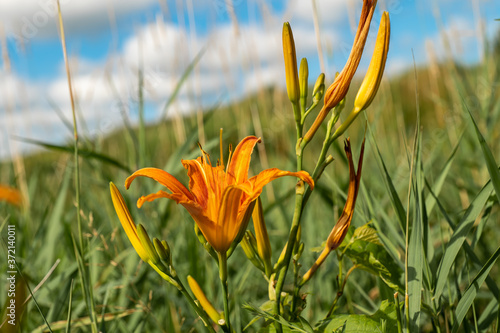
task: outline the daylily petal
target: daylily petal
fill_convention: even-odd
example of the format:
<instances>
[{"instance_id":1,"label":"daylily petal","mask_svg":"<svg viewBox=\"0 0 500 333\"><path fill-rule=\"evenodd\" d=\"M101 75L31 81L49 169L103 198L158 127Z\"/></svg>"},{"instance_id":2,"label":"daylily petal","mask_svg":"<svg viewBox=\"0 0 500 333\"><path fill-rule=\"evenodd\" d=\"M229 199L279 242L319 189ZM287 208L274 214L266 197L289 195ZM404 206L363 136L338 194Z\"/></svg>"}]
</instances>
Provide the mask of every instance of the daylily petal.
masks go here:
<instances>
[{"instance_id":1,"label":"daylily petal","mask_svg":"<svg viewBox=\"0 0 500 333\"><path fill-rule=\"evenodd\" d=\"M22 198L20 192L17 190L13 188L6 186L0 185L0 201L6 201L14 205L20 206L22 202Z\"/></svg>"},{"instance_id":2,"label":"daylily petal","mask_svg":"<svg viewBox=\"0 0 500 333\"><path fill-rule=\"evenodd\" d=\"M246 181L248 176L248 171L250 163L251 155L255 145L262 140L254 136L248 136L241 141L236 148L229 163L227 168L226 185L240 184Z\"/></svg>"},{"instance_id":3,"label":"daylily petal","mask_svg":"<svg viewBox=\"0 0 500 333\"><path fill-rule=\"evenodd\" d=\"M177 204L185 202L192 202L191 200L185 201L186 197L181 194L177 193L171 194L160 190L158 192L144 196L140 197L137 202L137 207L141 209L142 206L146 201L151 202L159 198L167 198L175 201Z\"/></svg>"},{"instance_id":4,"label":"daylily petal","mask_svg":"<svg viewBox=\"0 0 500 333\"><path fill-rule=\"evenodd\" d=\"M306 171L302 171L296 172L285 171L275 168L273 168L264 170L257 175L251 178L245 183L240 185L250 195L248 200L252 201L256 199L261 193L264 186L273 180L285 176L293 176L299 178L305 182L308 183L312 190L314 187L314 182L310 175Z\"/></svg>"},{"instance_id":5,"label":"daylily petal","mask_svg":"<svg viewBox=\"0 0 500 333\"><path fill-rule=\"evenodd\" d=\"M169 189L173 194L177 193L182 194L187 198L185 199L193 200L194 198L187 188L181 183L173 176L167 172L163 170L155 168L144 168L135 172L125 180L125 187L128 189L133 180L138 176L142 176L150 178L155 180L161 184Z\"/></svg>"},{"instance_id":6,"label":"daylily petal","mask_svg":"<svg viewBox=\"0 0 500 333\"><path fill-rule=\"evenodd\" d=\"M200 205L205 206L208 195L208 190L207 185L208 181L207 176L202 164L203 163L201 157L200 157L195 160L181 160L184 167L188 172L189 182L189 188L192 194L195 196L196 200Z\"/></svg>"},{"instance_id":7,"label":"daylily petal","mask_svg":"<svg viewBox=\"0 0 500 333\"><path fill-rule=\"evenodd\" d=\"M196 203L192 202L190 203L181 203L192 217L198 226L203 235L208 242L212 245L214 240L216 239L216 234L217 230L216 223L204 214L204 209Z\"/></svg>"},{"instance_id":8,"label":"daylily petal","mask_svg":"<svg viewBox=\"0 0 500 333\"><path fill-rule=\"evenodd\" d=\"M216 242L212 245L215 250L221 253L227 251L234 240L238 233L241 221L238 220L238 214L241 208L240 204L243 193L244 193L242 189L236 186L230 186L225 189L220 206L217 223Z\"/></svg>"},{"instance_id":9,"label":"daylily petal","mask_svg":"<svg viewBox=\"0 0 500 333\"><path fill-rule=\"evenodd\" d=\"M122 226L134 248L143 261L148 262L149 258L146 252L139 239L137 232L136 226L127 207L121 194L115 185L110 181L110 190L113 203L116 212L122 225Z\"/></svg>"}]
</instances>

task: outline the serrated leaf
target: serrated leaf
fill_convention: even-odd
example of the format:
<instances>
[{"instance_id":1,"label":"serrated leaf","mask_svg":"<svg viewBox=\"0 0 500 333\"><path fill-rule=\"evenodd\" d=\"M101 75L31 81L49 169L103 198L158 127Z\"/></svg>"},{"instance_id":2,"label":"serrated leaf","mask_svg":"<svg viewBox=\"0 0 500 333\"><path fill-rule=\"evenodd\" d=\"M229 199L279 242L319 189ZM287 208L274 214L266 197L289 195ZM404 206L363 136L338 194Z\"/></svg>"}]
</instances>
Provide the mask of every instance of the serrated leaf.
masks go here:
<instances>
[{"instance_id":1,"label":"serrated leaf","mask_svg":"<svg viewBox=\"0 0 500 333\"><path fill-rule=\"evenodd\" d=\"M358 239L351 243L344 250L344 254L352 260L355 265L359 268L378 276L390 287L395 290L402 292L403 288L400 281L402 271L398 264L394 260L383 246L373 243Z\"/></svg>"},{"instance_id":2,"label":"serrated leaf","mask_svg":"<svg viewBox=\"0 0 500 333\"><path fill-rule=\"evenodd\" d=\"M354 233L351 239L351 242L358 240L361 240L378 245L383 246L383 245L378 236L377 231L376 229L371 226L370 222L368 223L355 229Z\"/></svg>"}]
</instances>

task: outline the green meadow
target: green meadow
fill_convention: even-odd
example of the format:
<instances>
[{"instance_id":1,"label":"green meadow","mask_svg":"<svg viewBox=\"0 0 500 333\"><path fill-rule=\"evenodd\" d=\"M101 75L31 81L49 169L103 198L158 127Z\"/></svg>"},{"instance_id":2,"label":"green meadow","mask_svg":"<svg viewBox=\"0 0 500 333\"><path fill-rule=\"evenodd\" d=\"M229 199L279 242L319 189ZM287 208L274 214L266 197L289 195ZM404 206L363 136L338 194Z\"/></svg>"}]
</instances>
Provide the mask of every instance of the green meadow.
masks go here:
<instances>
[{"instance_id":1,"label":"green meadow","mask_svg":"<svg viewBox=\"0 0 500 333\"><path fill-rule=\"evenodd\" d=\"M302 214L301 241L305 244L299 261L292 259L283 291L291 292L294 278L301 277L318 258L332 229L343 210L349 186L349 169L343 142L349 136L356 166L364 137L366 141L361 181L355 211L347 236L300 292L300 303L295 305L295 313L282 312L282 317L273 316L265 275L248 260L240 245L228 260L229 305L232 328L237 332L275 332L275 321L281 322L284 332L500 332L500 267L497 260L500 255L500 39L487 46L483 62L466 66L453 60L431 63L383 79L376 98L327 152L334 158L317 183ZM217 264L197 238L192 217L172 200L162 199L136 207L138 197L163 189L154 180L137 179L128 191L124 186L125 179L137 169L150 166L166 170L187 186L189 180L181 162L201 155L199 145L211 156L213 165L219 157L220 131L222 127L224 154L249 134L262 138L252 155L249 174L254 175L267 168L296 171L294 114L285 90L269 87L229 104L217 103L202 112L148 123L141 119L138 126L129 126L120 116L114 121L125 126L99 140L79 132L77 158L73 141L56 145L49 139L32 142L44 150L0 163L0 183L19 189L25 200L20 207L0 201L0 232L2 236L0 271L3 286L7 282L8 226L15 226L16 294L18 325L15 329L4 323L9 298L2 287L0 302L4 307L1 332L204 332L206 328L181 293L140 259L123 230L111 201L109 182L113 182L122 194L136 224L145 225L149 235L168 242L175 271L187 287L186 276L193 276L219 312L223 310L223 296ZM274 265L287 241L293 215L296 178L287 177L275 180L263 188L261 199L272 252L271 260ZM304 152L302 168L312 174L326 131L326 120ZM352 107L363 73L352 81L340 119L344 119ZM144 112L143 87L139 84L137 113ZM193 73L187 68L179 86ZM311 124L318 107L306 121L306 128ZM164 103L167 111L175 97ZM313 82L318 73L310 73ZM255 231L251 221L248 230ZM74 125L68 124L70 134Z\"/></svg>"}]
</instances>

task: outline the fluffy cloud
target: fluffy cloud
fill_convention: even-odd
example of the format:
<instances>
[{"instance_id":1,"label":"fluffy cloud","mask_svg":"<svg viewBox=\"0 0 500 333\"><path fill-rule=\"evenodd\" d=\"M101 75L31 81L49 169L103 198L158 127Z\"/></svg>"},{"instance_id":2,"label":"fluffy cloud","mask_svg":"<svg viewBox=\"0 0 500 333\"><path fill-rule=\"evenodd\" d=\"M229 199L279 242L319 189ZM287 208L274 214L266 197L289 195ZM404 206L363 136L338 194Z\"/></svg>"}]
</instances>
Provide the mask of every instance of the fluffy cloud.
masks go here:
<instances>
[{"instance_id":1,"label":"fluffy cloud","mask_svg":"<svg viewBox=\"0 0 500 333\"><path fill-rule=\"evenodd\" d=\"M35 38L49 38L57 36L57 28L56 24L57 8L55 0L0 0L0 21L4 25L8 35L25 42ZM143 0L139 1L131 0L88 0L84 1L74 0L60 0L61 8L65 22L65 28L68 32L75 33L87 33L90 31L98 31L104 27L109 27L109 22L110 16L119 17L125 14L142 9L158 2L155 0Z\"/></svg>"}]
</instances>

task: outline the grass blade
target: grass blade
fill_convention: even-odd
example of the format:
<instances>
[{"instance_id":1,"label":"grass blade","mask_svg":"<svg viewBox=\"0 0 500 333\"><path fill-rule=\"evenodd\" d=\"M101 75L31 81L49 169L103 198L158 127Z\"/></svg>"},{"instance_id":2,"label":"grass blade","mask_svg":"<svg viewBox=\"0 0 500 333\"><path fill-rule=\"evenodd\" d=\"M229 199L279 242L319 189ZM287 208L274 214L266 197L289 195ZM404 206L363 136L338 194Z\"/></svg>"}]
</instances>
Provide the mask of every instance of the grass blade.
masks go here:
<instances>
[{"instance_id":1,"label":"grass blade","mask_svg":"<svg viewBox=\"0 0 500 333\"><path fill-rule=\"evenodd\" d=\"M481 212L488 200L493 189L491 181L489 181L481 190L470 205L456 228L448 243L442 259L441 260L437 271L436 288L435 286L434 298L438 300L441 296L452 266L459 251L462 247L467 235L472 228L475 221Z\"/></svg>"},{"instance_id":2,"label":"grass blade","mask_svg":"<svg viewBox=\"0 0 500 333\"><path fill-rule=\"evenodd\" d=\"M460 138L449 157L444 166L440 174L437 179L432 188L434 195L429 194L426 200L426 206L428 215L430 215L433 210L436 200L434 197L435 194L436 198L439 194L443 186L450 169L456 153L461 142L461 138ZM430 188L430 186L427 187Z\"/></svg>"},{"instance_id":3,"label":"grass blade","mask_svg":"<svg viewBox=\"0 0 500 333\"><path fill-rule=\"evenodd\" d=\"M184 83L191 73L196 65L199 61L204 53L206 49L207 48L202 48L198 53L191 63L188 66L183 73L181 77L177 83L173 92L170 96L165 105L163 108L162 115L163 113L163 118L166 119L169 107L176 98L180 90Z\"/></svg>"},{"instance_id":4,"label":"grass blade","mask_svg":"<svg viewBox=\"0 0 500 333\"><path fill-rule=\"evenodd\" d=\"M487 168L491 178L491 181L497 197L500 203L500 172L498 168L498 164L497 164L491 151L486 143L484 138L481 133L470 111L471 110L467 110L474 126L476 134L482 150L486 163Z\"/></svg>"},{"instance_id":5,"label":"grass blade","mask_svg":"<svg viewBox=\"0 0 500 333\"><path fill-rule=\"evenodd\" d=\"M477 294L479 289L484 282L490 271L493 267L496 261L500 255L500 248L499 246L493 255L492 255L480 271L476 276L471 282L460 300L457 306L455 314L456 314L456 320L454 325L452 329L452 333L456 333L458 330L465 316L473 302Z\"/></svg>"},{"instance_id":6,"label":"grass blade","mask_svg":"<svg viewBox=\"0 0 500 333\"><path fill-rule=\"evenodd\" d=\"M72 306L73 288L73 284L74 280L72 278L69 292L70 292L69 302L68 309L68 313L66 329L65 333L70 333L71 331L71 322Z\"/></svg>"},{"instance_id":7,"label":"grass blade","mask_svg":"<svg viewBox=\"0 0 500 333\"><path fill-rule=\"evenodd\" d=\"M382 157L382 155L373 135L370 129L371 137L371 141L376 150L375 156L379 166L383 174L383 179L390 197L392 205L394 209L398 219L400 227L403 233L405 233L406 213L404 208L395 188L386 166Z\"/></svg>"},{"instance_id":8,"label":"grass blade","mask_svg":"<svg viewBox=\"0 0 500 333\"><path fill-rule=\"evenodd\" d=\"M129 174L133 172L132 170L118 161L106 155L98 153L94 151L83 149L79 149L79 157L95 159L102 162L116 167L125 171ZM54 150L74 154L74 149L73 147L57 145L48 143L42 141L25 138L17 138L25 142L35 144L41 146L50 150Z\"/></svg>"}]
</instances>

